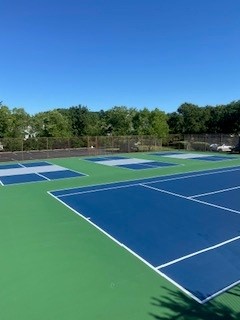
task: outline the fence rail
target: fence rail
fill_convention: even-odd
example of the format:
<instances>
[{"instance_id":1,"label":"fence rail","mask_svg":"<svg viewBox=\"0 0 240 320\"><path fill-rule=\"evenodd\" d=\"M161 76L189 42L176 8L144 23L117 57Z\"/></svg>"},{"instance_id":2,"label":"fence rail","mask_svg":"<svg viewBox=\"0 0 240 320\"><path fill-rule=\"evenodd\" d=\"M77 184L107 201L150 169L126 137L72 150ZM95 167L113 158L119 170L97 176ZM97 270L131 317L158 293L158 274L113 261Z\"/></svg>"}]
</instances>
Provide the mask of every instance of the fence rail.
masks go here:
<instances>
[{"instance_id":1,"label":"fence rail","mask_svg":"<svg viewBox=\"0 0 240 320\"><path fill-rule=\"evenodd\" d=\"M162 139L150 136L97 136L93 137L87 136L82 137L66 138L44 138L44 137L24 139L18 138L4 138L0 140L0 161L8 161L12 160L17 161L23 160L51 158L76 156L95 155L117 153L160 150L162 146Z\"/></svg>"},{"instance_id":2,"label":"fence rail","mask_svg":"<svg viewBox=\"0 0 240 320\"><path fill-rule=\"evenodd\" d=\"M166 149L172 149L198 151L210 151L213 144L220 145L224 144L234 146L238 143L239 135L223 134L172 134L165 138L157 138L153 136L87 136L67 138L54 138L44 137L24 139L6 138L0 140L0 161L8 161L13 160L17 161L35 159L41 159L63 157L68 157L117 153L139 152L160 150L164 147Z\"/></svg>"}]
</instances>

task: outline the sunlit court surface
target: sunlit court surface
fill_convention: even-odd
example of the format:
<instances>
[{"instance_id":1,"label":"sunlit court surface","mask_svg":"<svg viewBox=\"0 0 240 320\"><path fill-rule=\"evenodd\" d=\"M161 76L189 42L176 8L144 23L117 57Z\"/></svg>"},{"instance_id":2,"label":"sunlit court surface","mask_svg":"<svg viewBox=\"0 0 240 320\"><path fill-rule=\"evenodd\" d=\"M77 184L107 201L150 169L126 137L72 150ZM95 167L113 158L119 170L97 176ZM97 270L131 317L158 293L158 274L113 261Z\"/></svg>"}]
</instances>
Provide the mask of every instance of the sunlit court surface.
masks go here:
<instances>
[{"instance_id":1,"label":"sunlit court surface","mask_svg":"<svg viewBox=\"0 0 240 320\"><path fill-rule=\"evenodd\" d=\"M240 189L240 167L234 167L229 169L221 169L208 172L185 174L133 181L125 183L111 184L52 192L51 194L105 233L149 265L199 302L203 303L237 283L240 279L240 205L239 201Z\"/></svg>"},{"instance_id":2,"label":"sunlit court surface","mask_svg":"<svg viewBox=\"0 0 240 320\"><path fill-rule=\"evenodd\" d=\"M108 156L54 159L0 164L0 195L2 206L0 219L2 263L2 299L0 303L2 319L98 319L163 319L170 319L174 312L174 304L180 308L184 320L184 313L195 307L197 313L194 319L211 319L220 306L239 313L240 253L240 160L238 155L228 155L216 156L204 153L164 152L153 153L149 152Z\"/></svg>"}]
</instances>

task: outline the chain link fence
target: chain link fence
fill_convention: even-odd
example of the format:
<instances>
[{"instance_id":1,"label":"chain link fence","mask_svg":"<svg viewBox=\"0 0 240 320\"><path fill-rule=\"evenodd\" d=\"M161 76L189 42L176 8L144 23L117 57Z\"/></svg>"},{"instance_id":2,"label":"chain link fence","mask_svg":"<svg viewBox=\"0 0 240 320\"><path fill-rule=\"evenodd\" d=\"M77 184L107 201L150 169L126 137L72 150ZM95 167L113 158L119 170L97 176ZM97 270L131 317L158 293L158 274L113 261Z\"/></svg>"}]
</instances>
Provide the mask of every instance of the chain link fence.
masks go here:
<instances>
[{"instance_id":1,"label":"chain link fence","mask_svg":"<svg viewBox=\"0 0 240 320\"><path fill-rule=\"evenodd\" d=\"M36 159L41 159L65 157L100 155L116 153L122 153L160 150L162 147L162 139L150 136L97 136L93 137L87 136L82 137L62 138L43 138L45 137L24 139L18 138L6 138L0 139L0 161L18 161Z\"/></svg>"},{"instance_id":2,"label":"chain link fence","mask_svg":"<svg viewBox=\"0 0 240 320\"><path fill-rule=\"evenodd\" d=\"M188 150L205 151L216 151L216 147L224 145L233 147L238 143L239 137L238 135L226 134L185 134L184 137L184 148Z\"/></svg>"},{"instance_id":3,"label":"chain link fence","mask_svg":"<svg viewBox=\"0 0 240 320\"><path fill-rule=\"evenodd\" d=\"M172 134L165 138L157 138L153 136L87 136L67 138L46 138L46 137L23 139L8 138L0 139L0 161L18 161L25 160L83 156L102 155L116 153L145 152L176 149L178 150L201 151L213 151L212 146L220 146L224 144L235 147L238 143L239 139L239 135L223 134Z\"/></svg>"}]
</instances>

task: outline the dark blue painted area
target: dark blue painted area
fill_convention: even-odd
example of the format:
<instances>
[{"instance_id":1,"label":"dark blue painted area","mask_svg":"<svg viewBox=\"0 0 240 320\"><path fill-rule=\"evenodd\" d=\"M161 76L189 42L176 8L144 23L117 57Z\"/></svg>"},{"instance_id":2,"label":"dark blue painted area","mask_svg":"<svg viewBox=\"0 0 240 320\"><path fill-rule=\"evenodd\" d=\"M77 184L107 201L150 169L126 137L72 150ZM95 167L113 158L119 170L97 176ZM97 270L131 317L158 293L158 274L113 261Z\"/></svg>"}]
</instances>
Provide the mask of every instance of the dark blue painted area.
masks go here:
<instances>
[{"instance_id":1,"label":"dark blue painted area","mask_svg":"<svg viewBox=\"0 0 240 320\"><path fill-rule=\"evenodd\" d=\"M173 181L177 181L178 179L182 180L181 179L185 180L185 178L194 177L192 178L197 177L200 175L204 175L209 176L206 187L214 181L215 174L214 173L218 174L223 174L223 172L230 173L231 171L236 172L240 171L240 166L237 166L228 168L221 169L207 170L196 172L183 173L170 175L159 176L152 178L146 178L142 179L130 180L122 182L120 182L105 184L93 185L86 187L75 188L52 191L51 193L55 196L58 196L70 194L74 192L75 193L80 193L92 190L97 190L101 189L121 187L121 186L136 185L144 183L149 183L163 181L168 180Z\"/></svg>"},{"instance_id":2,"label":"dark blue painted area","mask_svg":"<svg viewBox=\"0 0 240 320\"><path fill-rule=\"evenodd\" d=\"M95 162L107 160L106 159L105 157L92 157L90 158L85 158L85 160Z\"/></svg>"},{"instance_id":3,"label":"dark blue painted area","mask_svg":"<svg viewBox=\"0 0 240 320\"><path fill-rule=\"evenodd\" d=\"M95 162L104 161L111 160L115 160L128 159L128 158L120 156L106 156L104 157L97 157L85 158L85 160Z\"/></svg>"},{"instance_id":4,"label":"dark blue painted area","mask_svg":"<svg viewBox=\"0 0 240 320\"><path fill-rule=\"evenodd\" d=\"M218 205L224 207L226 207L230 209L235 210L240 212L240 189L236 189L234 190L224 191L224 192L212 194L204 196L197 197L197 199L213 204Z\"/></svg>"},{"instance_id":5,"label":"dark blue painted area","mask_svg":"<svg viewBox=\"0 0 240 320\"><path fill-rule=\"evenodd\" d=\"M51 163L40 161L42 162L36 162L26 163L22 163L22 166L27 167L38 167L45 166L49 166L53 165Z\"/></svg>"},{"instance_id":6,"label":"dark blue painted area","mask_svg":"<svg viewBox=\"0 0 240 320\"><path fill-rule=\"evenodd\" d=\"M118 160L125 159L129 159L129 158L121 156L109 156L105 157L105 160Z\"/></svg>"},{"instance_id":7,"label":"dark blue painted area","mask_svg":"<svg viewBox=\"0 0 240 320\"><path fill-rule=\"evenodd\" d=\"M151 153L151 155L160 156L174 155L183 154L180 152L157 152L155 153Z\"/></svg>"},{"instance_id":8,"label":"dark blue painted area","mask_svg":"<svg viewBox=\"0 0 240 320\"><path fill-rule=\"evenodd\" d=\"M135 163L131 164L117 165L116 167L124 168L128 169L137 170L142 170L149 169L149 167L148 167L143 164L142 164Z\"/></svg>"},{"instance_id":9,"label":"dark blue painted area","mask_svg":"<svg viewBox=\"0 0 240 320\"><path fill-rule=\"evenodd\" d=\"M234 283L240 280L240 241L238 240L217 248L181 261L161 269L160 270L165 274L176 282L181 284L186 289L201 300L205 300L215 294Z\"/></svg>"},{"instance_id":10,"label":"dark blue painted area","mask_svg":"<svg viewBox=\"0 0 240 320\"><path fill-rule=\"evenodd\" d=\"M211 156L201 157L195 157L190 159L194 159L197 160L210 161L221 161L233 159L237 159L236 158L227 156L213 156L209 155Z\"/></svg>"},{"instance_id":11,"label":"dark blue painted area","mask_svg":"<svg viewBox=\"0 0 240 320\"><path fill-rule=\"evenodd\" d=\"M133 186L124 188L87 193L79 195L74 195L60 198L65 203L86 217L90 217L93 222L105 231L124 244L154 266L159 265L188 254L216 244L236 236L240 235L240 215L228 213L220 209L149 189L141 186Z\"/></svg>"},{"instance_id":12,"label":"dark blue painted area","mask_svg":"<svg viewBox=\"0 0 240 320\"><path fill-rule=\"evenodd\" d=\"M1 182L5 185L17 184L30 182L45 181L47 180L43 178L45 177L42 177L36 174L32 173L30 174L24 174L18 175L4 176L0 177Z\"/></svg>"},{"instance_id":13,"label":"dark blue painted area","mask_svg":"<svg viewBox=\"0 0 240 320\"><path fill-rule=\"evenodd\" d=\"M41 172L41 176L42 175L47 178L51 180L54 180L68 178L84 176L84 174L83 174L69 170L60 170L62 171L45 172Z\"/></svg>"},{"instance_id":14,"label":"dark blue painted area","mask_svg":"<svg viewBox=\"0 0 240 320\"><path fill-rule=\"evenodd\" d=\"M138 170L143 170L160 167L174 166L177 165L172 163L158 162L148 162L144 163L137 163L121 165L117 165L117 167L121 167L129 169Z\"/></svg>"},{"instance_id":15,"label":"dark blue painted area","mask_svg":"<svg viewBox=\"0 0 240 320\"><path fill-rule=\"evenodd\" d=\"M223 189L235 187L239 186L240 176L240 167L239 170L222 172L211 174L202 175L199 172L199 175L187 177L182 179L174 179L169 181L165 181L148 184L156 188L161 189L186 196L191 196L209 192L217 191Z\"/></svg>"},{"instance_id":16,"label":"dark blue painted area","mask_svg":"<svg viewBox=\"0 0 240 320\"><path fill-rule=\"evenodd\" d=\"M0 165L0 170L10 169L21 168L20 164L16 163L17 164L10 164Z\"/></svg>"},{"instance_id":17,"label":"dark blue painted area","mask_svg":"<svg viewBox=\"0 0 240 320\"><path fill-rule=\"evenodd\" d=\"M179 165L174 163L160 162L152 162L150 163L144 163L145 166L149 166L152 167L150 166L159 167L166 167Z\"/></svg>"}]
</instances>

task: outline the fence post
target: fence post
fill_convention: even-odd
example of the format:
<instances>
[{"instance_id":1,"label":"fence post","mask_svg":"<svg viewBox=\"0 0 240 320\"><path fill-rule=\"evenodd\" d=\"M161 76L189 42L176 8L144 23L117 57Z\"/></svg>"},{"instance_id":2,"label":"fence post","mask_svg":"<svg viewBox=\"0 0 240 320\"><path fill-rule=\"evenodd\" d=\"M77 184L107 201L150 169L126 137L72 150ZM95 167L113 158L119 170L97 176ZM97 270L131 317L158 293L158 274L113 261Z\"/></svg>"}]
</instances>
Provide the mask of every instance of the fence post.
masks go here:
<instances>
[{"instance_id":1,"label":"fence post","mask_svg":"<svg viewBox=\"0 0 240 320\"><path fill-rule=\"evenodd\" d=\"M22 138L21 143L21 148L22 150L21 149L22 153L22 160L24 160L24 141Z\"/></svg>"},{"instance_id":2,"label":"fence post","mask_svg":"<svg viewBox=\"0 0 240 320\"><path fill-rule=\"evenodd\" d=\"M49 157L49 147L48 136L46 139L46 144L47 154L48 159Z\"/></svg>"}]
</instances>

